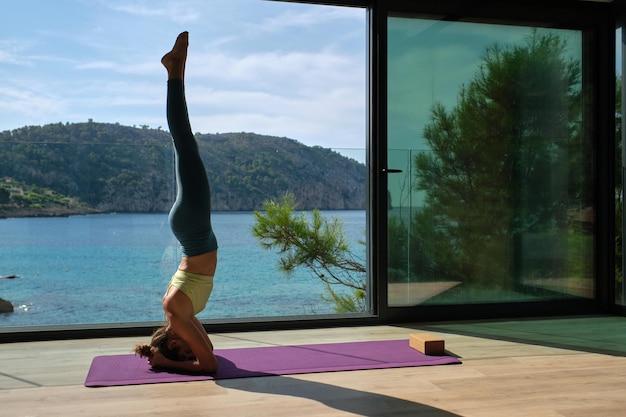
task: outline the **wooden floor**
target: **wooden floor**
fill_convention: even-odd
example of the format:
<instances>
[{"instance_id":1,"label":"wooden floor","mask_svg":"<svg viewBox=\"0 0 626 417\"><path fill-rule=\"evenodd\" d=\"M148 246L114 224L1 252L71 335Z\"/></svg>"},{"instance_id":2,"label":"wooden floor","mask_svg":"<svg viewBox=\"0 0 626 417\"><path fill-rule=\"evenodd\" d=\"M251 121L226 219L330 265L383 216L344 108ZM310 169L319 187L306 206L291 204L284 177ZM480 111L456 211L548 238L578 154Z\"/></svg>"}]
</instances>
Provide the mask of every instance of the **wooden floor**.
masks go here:
<instances>
[{"instance_id":1,"label":"wooden floor","mask_svg":"<svg viewBox=\"0 0 626 417\"><path fill-rule=\"evenodd\" d=\"M444 337L448 351L462 358L462 365L329 373L106 388L85 388L83 383L92 359L95 355L128 353L134 343L143 342L145 338L125 338L0 344L0 416L12 417L59 416L110 416L121 417L144 416L256 416L437 416L513 417L518 416L616 417L626 415L626 337L626 318L598 317L526 322L507 322L436 325L358 327L311 330L242 333L213 335L213 341L218 348L227 348L270 345L397 339L407 339L410 332L427 331Z\"/></svg>"}]
</instances>

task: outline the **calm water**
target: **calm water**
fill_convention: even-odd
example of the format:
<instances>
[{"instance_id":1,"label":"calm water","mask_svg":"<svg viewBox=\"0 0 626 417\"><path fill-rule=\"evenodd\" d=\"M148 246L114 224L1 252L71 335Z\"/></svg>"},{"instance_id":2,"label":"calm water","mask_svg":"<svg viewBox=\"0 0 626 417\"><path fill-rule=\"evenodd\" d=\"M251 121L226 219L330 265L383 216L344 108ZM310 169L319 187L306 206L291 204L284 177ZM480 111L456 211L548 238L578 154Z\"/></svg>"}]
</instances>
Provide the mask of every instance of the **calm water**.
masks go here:
<instances>
[{"instance_id":1,"label":"calm water","mask_svg":"<svg viewBox=\"0 0 626 417\"><path fill-rule=\"evenodd\" d=\"M21 326L63 324L159 321L163 319L160 301L171 276L176 269L180 258L179 248L169 229L166 214L111 214L54 218L0 219L0 275L17 274L20 279L0 279L0 297L11 301L17 310L13 313L0 315L0 326ZM324 285L307 270L299 270L288 278L277 270L278 255L262 249L251 233L255 215L247 213L214 213L212 219L220 247L218 268L215 279L215 287L206 309L200 314L199 318L230 318L333 313L333 305L323 300ZM364 238L365 211L323 211L325 217L339 217L344 223L344 231L356 253L364 253L364 247L356 242Z\"/></svg>"}]
</instances>

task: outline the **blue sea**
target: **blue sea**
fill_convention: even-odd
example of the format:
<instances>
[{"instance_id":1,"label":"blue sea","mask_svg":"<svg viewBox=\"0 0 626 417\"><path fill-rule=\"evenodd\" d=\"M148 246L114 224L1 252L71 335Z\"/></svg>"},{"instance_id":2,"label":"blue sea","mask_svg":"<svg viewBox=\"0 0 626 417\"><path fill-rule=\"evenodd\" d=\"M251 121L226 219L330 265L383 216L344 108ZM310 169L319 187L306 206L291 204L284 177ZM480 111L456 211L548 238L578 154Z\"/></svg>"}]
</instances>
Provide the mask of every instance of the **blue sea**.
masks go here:
<instances>
[{"instance_id":1,"label":"blue sea","mask_svg":"<svg viewBox=\"0 0 626 417\"><path fill-rule=\"evenodd\" d=\"M168 283L180 260L180 249L169 228L166 214L102 214L51 218L28 218L0 219L0 276L19 275L18 279L0 279L0 297L13 302L15 313L0 314L0 327L162 321L161 299ZM333 304L322 299L324 284L307 270L301 268L288 277L278 270L279 254L262 248L250 232L256 218L252 212L220 212L212 214L212 222L220 247L214 290L205 310L197 316L202 319L238 318L324 314L334 313ZM323 217L340 219L353 252L365 257L365 247L359 243L365 237L365 211L323 211Z\"/></svg>"}]
</instances>

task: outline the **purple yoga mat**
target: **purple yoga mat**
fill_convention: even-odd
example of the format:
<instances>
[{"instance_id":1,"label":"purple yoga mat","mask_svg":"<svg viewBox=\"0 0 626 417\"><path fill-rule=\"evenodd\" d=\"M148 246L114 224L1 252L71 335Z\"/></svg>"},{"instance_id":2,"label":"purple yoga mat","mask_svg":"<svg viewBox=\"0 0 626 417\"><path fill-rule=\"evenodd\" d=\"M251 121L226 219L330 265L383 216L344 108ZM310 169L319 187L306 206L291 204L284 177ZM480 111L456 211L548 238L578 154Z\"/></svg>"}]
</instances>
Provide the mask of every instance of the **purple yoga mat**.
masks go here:
<instances>
[{"instance_id":1,"label":"purple yoga mat","mask_svg":"<svg viewBox=\"0 0 626 417\"><path fill-rule=\"evenodd\" d=\"M146 359L132 354L94 357L84 385L94 387L192 381L295 374L421 366L461 363L457 358L450 356L427 356L410 347L408 340L384 341L359 342L289 346L276 346L249 348L223 349L214 351L219 363L219 371L213 375L188 375L152 370Z\"/></svg>"}]
</instances>

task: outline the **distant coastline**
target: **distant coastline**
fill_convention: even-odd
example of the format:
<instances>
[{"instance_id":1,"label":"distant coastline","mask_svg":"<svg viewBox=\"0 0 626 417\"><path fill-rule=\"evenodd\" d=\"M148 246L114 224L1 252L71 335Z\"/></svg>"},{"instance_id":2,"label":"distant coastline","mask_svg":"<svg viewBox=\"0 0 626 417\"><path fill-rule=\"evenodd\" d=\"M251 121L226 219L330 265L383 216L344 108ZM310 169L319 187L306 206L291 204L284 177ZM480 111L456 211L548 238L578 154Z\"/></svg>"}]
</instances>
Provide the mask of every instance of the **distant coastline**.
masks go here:
<instances>
[{"instance_id":1,"label":"distant coastline","mask_svg":"<svg viewBox=\"0 0 626 417\"><path fill-rule=\"evenodd\" d=\"M116 124L87 122L83 123L63 123L26 127L0 133L0 217L25 217L62 216L93 211L82 207L90 207L102 213L151 213L168 211L175 196L174 159L170 134L159 129L138 128ZM195 134L211 183L212 207L213 211L249 211L261 209L267 200L278 201L289 191L296 196L298 208L305 210L320 208L335 210L358 210L366 208L366 166L331 149L305 145L294 139L240 132L236 133Z\"/></svg>"},{"instance_id":2,"label":"distant coastline","mask_svg":"<svg viewBox=\"0 0 626 417\"><path fill-rule=\"evenodd\" d=\"M0 219L15 218L21 218L54 217L66 217L74 215L98 214L102 214L106 213L90 207L57 207L35 208L25 208L0 209Z\"/></svg>"}]
</instances>

